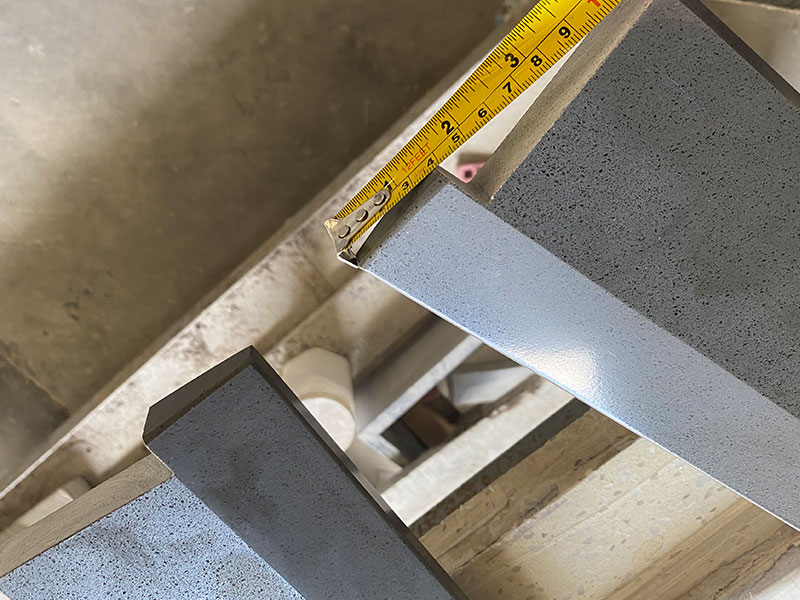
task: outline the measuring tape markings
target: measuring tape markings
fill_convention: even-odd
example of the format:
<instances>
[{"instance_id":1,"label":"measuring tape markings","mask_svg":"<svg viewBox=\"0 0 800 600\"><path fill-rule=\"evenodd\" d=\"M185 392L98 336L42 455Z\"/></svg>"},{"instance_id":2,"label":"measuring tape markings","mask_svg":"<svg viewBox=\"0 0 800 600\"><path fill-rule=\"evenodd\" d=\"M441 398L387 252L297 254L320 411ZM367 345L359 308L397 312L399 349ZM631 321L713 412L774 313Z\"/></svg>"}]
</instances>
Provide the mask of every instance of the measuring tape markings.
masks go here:
<instances>
[{"instance_id":1,"label":"measuring tape markings","mask_svg":"<svg viewBox=\"0 0 800 600\"><path fill-rule=\"evenodd\" d=\"M453 152L514 100L559 60L618 4L620 0L540 0L522 20L498 45L422 128L326 225L341 256L365 232ZM367 208L362 207L373 199Z\"/></svg>"}]
</instances>

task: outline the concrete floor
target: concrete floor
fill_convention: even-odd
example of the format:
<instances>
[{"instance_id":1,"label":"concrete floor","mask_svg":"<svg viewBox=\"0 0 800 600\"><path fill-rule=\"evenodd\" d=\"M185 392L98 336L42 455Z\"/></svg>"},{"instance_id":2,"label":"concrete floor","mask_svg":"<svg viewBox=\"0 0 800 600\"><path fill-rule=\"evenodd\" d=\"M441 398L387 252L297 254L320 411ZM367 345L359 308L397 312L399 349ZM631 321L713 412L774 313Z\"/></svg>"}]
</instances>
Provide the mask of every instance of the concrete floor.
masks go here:
<instances>
[{"instance_id":1,"label":"concrete floor","mask_svg":"<svg viewBox=\"0 0 800 600\"><path fill-rule=\"evenodd\" d=\"M359 0L293 2L240 0L212 3L170 1L56 3L46 0L23 2L0 1L0 241L0 368L9 376L0 378L0 439L23 424L28 443L0 446L0 476L68 414L74 412L225 277L491 31L500 0L413 0L398 6Z\"/></svg>"}]
</instances>

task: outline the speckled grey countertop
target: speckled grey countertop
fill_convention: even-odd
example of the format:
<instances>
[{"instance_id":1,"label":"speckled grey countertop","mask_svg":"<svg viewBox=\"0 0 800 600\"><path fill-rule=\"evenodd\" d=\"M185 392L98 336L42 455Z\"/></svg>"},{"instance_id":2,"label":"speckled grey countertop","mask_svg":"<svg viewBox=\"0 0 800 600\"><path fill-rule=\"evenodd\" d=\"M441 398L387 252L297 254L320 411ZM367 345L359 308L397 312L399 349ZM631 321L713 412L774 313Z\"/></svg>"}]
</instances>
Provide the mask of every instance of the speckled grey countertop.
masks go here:
<instances>
[{"instance_id":1,"label":"speckled grey countertop","mask_svg":"<svg viewBox=\"0 0 800 600\"><path fill-rule=\"evenodd\" d=\"M460 600L465 598L453 581L362 478L352 464L268 364L252 347L238 354L153 407L144 435L151 450L170 467L179 479L308 600Z\"/></svg>"},{"instance_id":2,"label":"speckled grey countertop","mask_svg":"<svg viewBox=\"0 0 800 600\"><path fill-rule=\"evenodd\" d=\"M659 0L646 12L546 135L540 140L488 205L489 210L628 304L800 418L800 110L678 0Z\"/></svg>"},{"instance_id":3,"label":"speckled grey countertop","mask_svg":"<svg viewBox=\"0 0 800 600\"><path fill-rule=\"evenodd\" d=\"M0 579L0 589L14 600L49 600L53 599L110 600L132 599L141 600L250 600L257 598L276 600L304 600L294 589L177 480L173 478L31 560Z\"/></svg>"},{"instance_id":4,"label":"speckled grey countertop","mask_svg":"<svg viewBox=\"0 0 800 600\"><path fill-rule=\"evenodd\" d=\"M794 525L800 526L800 375L797 352L800 342L800 245L796 234L800 227L800 102L793 92L697 4L675 0L625 1L580 47L471 186L464 187L441 173L428 178L389 222L380 224L359 258L364 268L637 432L648 437Z\"/></svg>"}]
</instances>

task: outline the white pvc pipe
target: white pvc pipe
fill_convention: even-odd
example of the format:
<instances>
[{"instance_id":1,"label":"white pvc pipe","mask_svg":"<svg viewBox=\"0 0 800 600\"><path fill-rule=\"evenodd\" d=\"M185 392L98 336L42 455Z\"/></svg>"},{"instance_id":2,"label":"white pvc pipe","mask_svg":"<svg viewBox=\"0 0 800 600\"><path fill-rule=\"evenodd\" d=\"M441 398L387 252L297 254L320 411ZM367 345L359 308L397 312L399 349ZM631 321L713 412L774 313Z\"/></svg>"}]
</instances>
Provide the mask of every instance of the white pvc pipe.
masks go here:
<instances>
[{"instance_id":1,"label":"white pvc pipe","mask_svg":"<svg viewBox=\"0 0 800 600\"><path fill-rule=\"evenodd\" d=\"M322 348L311 348L291 359L284 365L282 376L287 384L341 448L346 451L353 442L356 432L353 403L353 392L352 379L349 361L343 356Z\"/></svg>"}]
</instances>

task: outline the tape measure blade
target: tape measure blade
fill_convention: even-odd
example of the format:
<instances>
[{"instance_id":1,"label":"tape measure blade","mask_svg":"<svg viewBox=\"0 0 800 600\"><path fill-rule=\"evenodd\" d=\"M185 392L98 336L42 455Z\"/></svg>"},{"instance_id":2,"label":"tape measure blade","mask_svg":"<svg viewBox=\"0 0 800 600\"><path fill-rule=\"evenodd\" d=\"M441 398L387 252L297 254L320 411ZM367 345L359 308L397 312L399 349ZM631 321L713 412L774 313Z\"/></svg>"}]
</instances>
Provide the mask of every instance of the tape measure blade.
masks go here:
<instances>
[{"instance_id":1,"label":"tape measure blade","mask_svg":"<svg viewBox=\"0 0 800 600\"><path fill-rule=\"evenodd\" d=\"M340 255L351 248L353 244L445 159L528 88L584 37L618 4L620 0L540 0L501 41L436 113L404 147L332 218L325 223ZM368 220L356 222L353 217L355 212L365 206L376 207L369 204L381 190L388 190L391 196ZM350 263L354 254L349 251Z\"/></svg>"}]
</instances>

